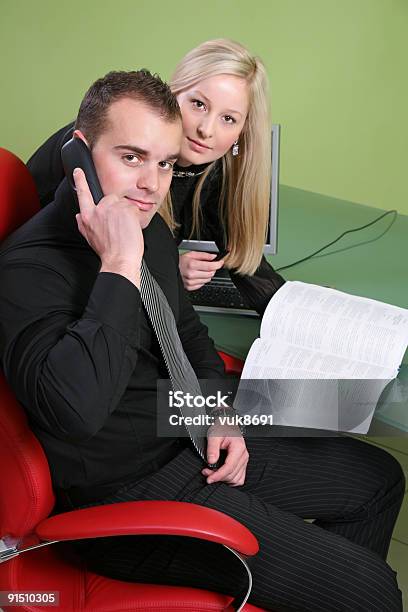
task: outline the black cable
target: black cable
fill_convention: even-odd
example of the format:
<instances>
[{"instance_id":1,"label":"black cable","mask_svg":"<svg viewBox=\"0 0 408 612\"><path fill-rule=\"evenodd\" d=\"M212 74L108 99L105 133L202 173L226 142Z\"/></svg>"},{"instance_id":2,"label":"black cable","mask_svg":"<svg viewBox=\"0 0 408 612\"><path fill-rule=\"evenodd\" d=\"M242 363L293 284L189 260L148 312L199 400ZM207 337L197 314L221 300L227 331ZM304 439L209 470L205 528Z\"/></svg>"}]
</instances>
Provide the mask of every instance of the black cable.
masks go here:
<instances>
[{"instance_id":1,"label":"black cable","mask_svg":"<svg viewBox=\"0 0 408 612\"><path fill-rule=\"evenodd\" d=\"M345 236L346 234L362 230L374 224L379 221L383 218L390 214L394 213L394 218L392 222L393 223L398 213L396 209L392 209L384 213L369 223L359 227L352 229L347 230L334 240L319 249L313 253L305 257L290 264L277 268L276 267L276 272L279 272L297 265L312 258L337 242Z\"/></svg>"}]
</instances>

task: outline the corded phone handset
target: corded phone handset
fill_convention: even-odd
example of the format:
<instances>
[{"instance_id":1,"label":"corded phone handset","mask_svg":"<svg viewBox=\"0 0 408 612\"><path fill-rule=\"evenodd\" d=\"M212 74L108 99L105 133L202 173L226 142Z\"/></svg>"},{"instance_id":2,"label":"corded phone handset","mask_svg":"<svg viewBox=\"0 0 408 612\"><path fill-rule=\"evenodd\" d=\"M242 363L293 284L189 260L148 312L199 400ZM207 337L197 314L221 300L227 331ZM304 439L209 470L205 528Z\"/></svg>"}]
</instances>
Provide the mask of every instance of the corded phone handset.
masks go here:
<instances>
[{"instance_id":1,"label":"corded phone handset","mask_svg":"<svg viewBox=\"0 0 408 612\"><path fill-rule=\"evenodd\" d=\"M95 168L90 150L83 140L77 137L73 137L61 148L61 157L65 173L72 189L76 193L75 183L73 177L73 172L76 167L80 168L84 171L87 181L90 190L95 204L97 204L104 197Z\"/></svg>"}]
</instances>

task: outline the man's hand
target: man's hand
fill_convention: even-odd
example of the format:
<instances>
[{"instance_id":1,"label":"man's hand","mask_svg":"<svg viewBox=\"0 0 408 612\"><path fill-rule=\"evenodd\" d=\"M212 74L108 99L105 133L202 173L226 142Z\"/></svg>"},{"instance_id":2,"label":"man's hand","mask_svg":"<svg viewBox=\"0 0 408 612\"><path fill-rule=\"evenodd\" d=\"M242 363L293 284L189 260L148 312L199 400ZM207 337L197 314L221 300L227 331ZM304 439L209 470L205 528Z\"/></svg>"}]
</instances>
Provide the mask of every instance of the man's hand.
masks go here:
<instances>
[{"instance_id":1,"label":"man's hand","mask_svg":"<svg viewBox=\"0 0 408 612\"><path fill-rule=\"evenodd\" d=\"M217 254L202 252L191 251L183 254L180 258L179 263L180 272L183 280L184 287L189 291L197 290L212 279L216 271L224 265L224 260L213 261L217 256Z\"/></svg>"},{"instance_id":2,"label":"man's hand","mask_svg":"<svg viewBox=\"0 0 408 612\"><path fill-rule=\"evenodd\" d=\"M209 428L207 437L208 441L207 448L207 460L210 464L218 462L221 448L227 450L227 456L223 465L218 469L214 471L209 468L204 468L201 473L207 477L207 484L223 481L233 486L239 486L244 484L246 475L246 470L249 457L245 442L238 427L214 425Z\"/></svg>"},{"instance_id":3,"label":"man's hand","mask_svg":"<svg viewBox=\"0 0 408 612\"><path fill-rule=\"evenodd\" d=\"M80 211L76 216L79 231L101 260L101 271L120 274L132 282L140 288L140 269L144 248L144 242L137 208L127 200L114 195L107 195L95 206L84 172L80 169L75 169L73 174L77 193Z\"/></svg>"}]
</instances>

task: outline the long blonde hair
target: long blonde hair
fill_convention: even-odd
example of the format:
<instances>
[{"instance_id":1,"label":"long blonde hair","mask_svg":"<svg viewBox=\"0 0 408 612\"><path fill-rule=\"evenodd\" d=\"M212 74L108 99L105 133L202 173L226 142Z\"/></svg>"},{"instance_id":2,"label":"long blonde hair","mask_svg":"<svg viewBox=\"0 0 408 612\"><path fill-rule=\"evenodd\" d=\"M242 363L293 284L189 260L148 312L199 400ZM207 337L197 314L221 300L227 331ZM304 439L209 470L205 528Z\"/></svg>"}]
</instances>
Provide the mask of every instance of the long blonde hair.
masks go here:
<instances>
[{"instance_id":1,"label":"long blonde hair","mask_svg":"<svg viewBox=\"0 0 408 612\"><path fill-rule=\"evenodd\" d=\"M262 60L250 54L248 50L239 43L226 39L215 39L203 43L186 54L178 65L170 81L170 88L176 95L209 77L225 74L244 78L249 85L249 111L242 131L239 138L239 155L234 157L229 150L222 158L222 186L219 203L219 216L228 237L229 254L225 260L227 267L234 268L241 274L253 274L259 265L268 226L271 164L271 126L269 110L268 79ZM200 197L202 186L216 163L213 161L198 181L193 198L193 221L192 234L199 234L200 224ZM163 216L173 229L171 201L169 197L163 208Z\"/></svg>"}]
</instances>

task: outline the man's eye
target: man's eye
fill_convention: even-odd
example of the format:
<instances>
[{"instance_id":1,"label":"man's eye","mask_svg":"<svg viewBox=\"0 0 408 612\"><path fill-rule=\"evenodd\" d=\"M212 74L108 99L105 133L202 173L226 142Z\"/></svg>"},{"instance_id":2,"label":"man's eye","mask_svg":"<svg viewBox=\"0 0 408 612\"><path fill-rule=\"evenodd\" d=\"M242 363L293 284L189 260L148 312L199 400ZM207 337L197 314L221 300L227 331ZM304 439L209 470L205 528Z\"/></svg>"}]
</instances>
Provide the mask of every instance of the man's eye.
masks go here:
<instances>
[{"instance_id":1,"label":"man's eye","mask_svg":"<svg viewBox=\"0 0 408 612\"><path fill-rule=\"evenodd\" d=\"M193 106L198 109L200 109L200 110L205 108L205 104L200 100L196 99L193 99L192 102Z\"/></svg>"},{"instance_id":2,"label":"man's eye","mask_svg":"<svg viewBox=\"0 0 408 612\"><path fill-rule=\"evenodd\" d=\"M224 116L224 121L227 123L234 124L236 123L236 119L234 117L227 115Z\"/></svg>"},{"instance_id":3,"label":"man's eye","mask_svg":"<svg viewBox=\"0 0 408 612\"><path fill-rule=\"evenodd\" d=\"M123 159L128 163L133 164L131 165L136 165L141 162L140 158L137 155L133 154L127 154L123 156Z\"/></svg>"}]
</instances>

